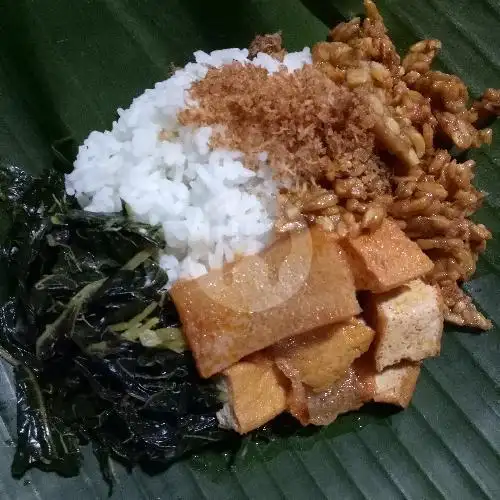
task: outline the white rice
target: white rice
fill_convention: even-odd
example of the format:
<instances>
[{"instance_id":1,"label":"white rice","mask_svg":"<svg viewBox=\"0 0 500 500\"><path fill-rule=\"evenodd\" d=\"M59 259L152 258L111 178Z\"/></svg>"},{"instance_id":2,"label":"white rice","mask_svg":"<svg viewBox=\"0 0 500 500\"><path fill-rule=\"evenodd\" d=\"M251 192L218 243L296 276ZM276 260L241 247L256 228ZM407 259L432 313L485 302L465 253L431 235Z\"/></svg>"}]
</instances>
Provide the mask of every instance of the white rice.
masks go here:
<instances>
[{"instance_id":1,"label":"white rice","mask_svg":"<svg viewBox=\"0 0 500 500\"><path fill-rule=\"evenodd\" d=\"M212 131L210 127L197 128L180 126L176 114L190 102L188 91L193 83L203 78L211 66L217 67L236 61L263 67L271 74L284 65L292 72L311 62L310 49L286 55L283 63L262 52L250 62L247 49L216 50L209 54L199 51L194 54L196 62L188 64L167 80L158 83L135 99L127 110L118 109L119 119L113 123L111 131L91 133L80 148L72 173L65 177L67 194L76 196L83 209L94 212L116 212L121 210L123 201L135 219L154 225L162 225L166 244L159 263L168 271L170 285L179 278L197 277L234 259L236 254L251 254L260 251L266 244L273 226L277 186L271 177L266 161L267 155L264 150L260 155L260 170L256 172L244 168L242 152L209 148ZM159 140L160 131L169 132L169 140Z\"/></svg>"}]
</instances>

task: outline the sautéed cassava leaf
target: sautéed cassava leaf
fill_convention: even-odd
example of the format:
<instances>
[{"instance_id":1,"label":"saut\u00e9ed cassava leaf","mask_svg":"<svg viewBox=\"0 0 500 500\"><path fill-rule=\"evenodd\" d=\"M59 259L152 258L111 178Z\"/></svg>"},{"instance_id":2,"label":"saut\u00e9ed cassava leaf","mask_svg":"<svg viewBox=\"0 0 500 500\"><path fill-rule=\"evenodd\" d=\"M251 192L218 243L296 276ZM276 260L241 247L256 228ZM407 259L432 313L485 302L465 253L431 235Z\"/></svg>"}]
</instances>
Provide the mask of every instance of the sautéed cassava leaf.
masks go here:
<instances>
[{"instance_id":1,"label":"saut\u00e9ed cassava leaf","mask_svg":"<svg viewBox=\"0 0 500 500\"><path fill-rule=\"evenodd\" d=\"M77 436L67 428L60 418L48 412L39 384L33 371L25 365L20 365L15 370L15 377L18 405L18 434L19 440L12 466L13 476L20 477L32 466L37 466L42 469L50 471L54 470L68 477L79 473L81 458Z\"/></svg>"},{"instance_id":2,"label":"saut\u00e9ed cassava leaf","mask_svg":"<svg viewBox=\"0 0 500 500\"><path fill-rule=\"evenodd\" d=\"M78 473L81 461L80 444L91 441L105 479L112 482L107 458L114 456L130 465L154 461L165 464L205 444L225 438L229 434L219 429L215 413L221 406L215 385L199 378L191 355L175 335L180 325L174 305L163 290L168 278L153 258L162 242L159 230L130 220L119 214L92 214L77 210L62 195L61 175L44 182L12 169L0 172L1 202L4 216L9 219L9 228L1 237L0 266L8 271L8 297L0 311L0 355L15 366L18 407L18 444L12 471L17 478L33 466L68 476ZM137 341L143 333L153 335L167 334L167 340L156 348L146 347Z\"/></svg>"}]
</instances>

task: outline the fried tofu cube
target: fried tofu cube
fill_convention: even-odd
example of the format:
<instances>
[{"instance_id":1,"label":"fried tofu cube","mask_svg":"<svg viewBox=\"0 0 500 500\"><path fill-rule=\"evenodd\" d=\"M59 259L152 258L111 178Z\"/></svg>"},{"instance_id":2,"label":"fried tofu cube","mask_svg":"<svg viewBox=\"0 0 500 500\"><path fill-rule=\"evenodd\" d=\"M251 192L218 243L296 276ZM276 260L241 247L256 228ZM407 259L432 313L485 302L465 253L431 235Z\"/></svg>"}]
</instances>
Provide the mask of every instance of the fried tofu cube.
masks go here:
<instances>
[{"instance_id":1,"label":"fried tofu cube","mask_svg":"<svg viewBox=\"0 0 500 500\"><path fill-rule=\"evenodd\" d=\"M318 327L346 320L361 312L356 296L353 278L346 260L338 245L329 234L316 227L310 230L286 236L256 256L249 256L194 280L180 280L171 288L171 296L179 313L185 335L195 358L199 372L205 378L223 370L249 354L262 350L287 337L297 335Z\"/></svg>"},{"instance_id":2,"label":"fried tofu cube","mask_svg":"<svg viewBox=\"0 0 500 500\"><path fill-rule=\"evenodd\" d=\"M400 364L386 368L382 372L374 374L373 387L373 401L382 403L386 403L396 405L405 408L410 404L417 382L421 368L419 363L401 362Z\"/></svg>"},{"instance_id":3,"label":"fried tofu cube","mask_svg":"<svg viewBox=\"0 0 500 500\"><path fill-rule=\"evenodd\" d=\"M420 371L420 363L402 362L396 366L388 367L380 373L375 372L372 350L358 359L344 372L345 373L326 390L319 392L315 392L305 387L293 387L289 398L290 404L290 411L302 424L327 425L334 421L340 414L356 410L371 401L396 405L405 408L410 404L416 385Z\"/></svg>"},{"instance_id":4,"label":"fried tofu cube","mask_svg":"<svg viewBox=\"0 0 500 500\"><path fill-rule=\"evenodd\" d=\"M287 409L287 391L288 381L270 358L261 353L257 353L239 362L225 370L223 374L228 400L223 407L217 414L220 427L233 429L242 434L247 433L263 425Z\"/></svg>"},{"instance_id":5,"label":"fried tofu cube","mask_svg":"<svg viewBox=\"0 0 500 500\"><path fill-rule=\"evenodd\" d=\"M335 381L344 376L347 369L355 359L368 350L375 335L374 331L360 318L353 318L349 321L326 326L282 341L271 348L278 366L289 378L293 378L308 386L314 391L321 391L332 385Z\"/></svg>"},{"instance_id":6,"label":"fried tofu cube","mask_svg":"<svg viewBox=\"0 0 500 500\"><path fill-rule=\"evenodd\" d=\"M438 289L419 280L415 280L391 292L370 296L367 310L368 322L375 330L377 335L374 344L375 367L378 372L403 360L408 360L416 362L439 354L444 321L442 299Z\"/></svg>"},{"instance_id":7,"label":"fried tofu cube","mask_svg":"<svg viewBox=\"0 0 500 500\"><path fill-rule=\"evenodd\" d=\"M330 424L336 420L338 416L351 411L357 410L370 400L370 395L369 391L371 387L355 368L349 367L342 378L338 380L329 388L326 391L313 393L311 390L307 395L308 422L304 422L304 418L302 418L301 424L309 423L315 425L326 425Z\"/></svg>"},{"instance_id":8,"label":"fried tofu cube","mask_svg":"<svg viewBox=\"0 0 500 500\"><path fill-rule=\"evenodd\" d=\"M433 264L427 255L412 241L403 232L394 221L386 219L378 230L371 233L363 234L356 238L349 238L342 241L342 245L350 262L356 285L358 290L367 290L378 293L387 291L398 287L409 281L421 277L432 270Z\"/></svg>"}]
</instances>

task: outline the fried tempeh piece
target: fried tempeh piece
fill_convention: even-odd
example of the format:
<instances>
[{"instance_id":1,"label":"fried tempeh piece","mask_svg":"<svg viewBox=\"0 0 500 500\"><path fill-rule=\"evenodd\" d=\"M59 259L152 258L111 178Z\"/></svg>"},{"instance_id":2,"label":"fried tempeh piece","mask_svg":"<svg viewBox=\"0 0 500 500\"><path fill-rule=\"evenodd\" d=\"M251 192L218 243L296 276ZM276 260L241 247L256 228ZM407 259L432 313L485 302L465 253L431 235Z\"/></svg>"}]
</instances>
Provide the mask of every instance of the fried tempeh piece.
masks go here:
<instances>
[{"instance_id":1,"label":"fried tempeh piece","mask_svg":"<svg viewBox=\"0 0 500 500\"><path fill-rule=\"evenodd\" d=\"M353 361L369 349L375 333L361 318L353 318L349 321L326 326L282 341L271 348L278 366L288 378L296 380L306 385L315 392L324 390L331 386L335 381L343 377L346 371Z\"/></svg>"},{"instance_id":2,"label":"fried tempeh piece","mask_svg":"<svg viewBox=\"0 0 500 500\"><path fill-rule=\"evenodd\" d=\"M357 289L373 291L377 293L387 291L402 285L409 281L424 275L433 269L433 263L416 244L408 238L395 222L386 219L378 230L371 233L363 234L356 238L345 239L341 243L350 262L355 279Z\"/></svg>"},{"instance_id":3,"label":"fried tempeh piece","mask_svg":"<svg viewBox=\"0 0 500 500\"><path fill-rule=\"evenodd\" d=\"M276 366L271 358L262 353L256 353L226 369L223 373L228 399L223 408L216 414L221 427L236 430L239 434L244 434L263 425L287 409L287 393L288 381Z\"/></svg>"},{"instance_id":4,"label":"fried tempeh piece","mask_svg":"<svg viewBox=\"0 0 500 500\"><path fill-rule=\"evenodd\" d=\"M425 358L439 355L444 320L442 300L438 289L419 280L414 280L400 288L384 294L370 296L367 311L368 321L375 330L377 335L374 345L375 366L378 372L403 360L419 361Z\"/></svg>"},{"instance_id":5,"label":"fried tempeh piece","mask_svg":"<svg viewBox=\"0 0 500 500\"><path fill-rule=\"evenodd\" d=\"M356 298L353 280L345 257L331 235L318 228L314 228L309 231L291 234L278 241L256 256L245 257L239 261L194 280L177 282L171 289L171 295L179 313L185 335L193 352L200 375L207 377L219 372L251 353L261 350L284 338L293 336L324 325L342 321L359 314L360 308Z\"/></svg>"}]
</instances>

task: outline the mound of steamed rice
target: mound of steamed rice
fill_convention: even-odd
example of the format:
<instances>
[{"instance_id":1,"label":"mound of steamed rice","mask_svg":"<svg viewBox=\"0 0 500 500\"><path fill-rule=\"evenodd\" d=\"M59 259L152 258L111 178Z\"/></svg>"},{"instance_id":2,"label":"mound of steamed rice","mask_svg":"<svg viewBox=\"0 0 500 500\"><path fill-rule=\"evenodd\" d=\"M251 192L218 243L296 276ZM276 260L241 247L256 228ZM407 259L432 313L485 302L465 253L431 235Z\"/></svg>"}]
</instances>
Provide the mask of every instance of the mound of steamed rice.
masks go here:
<instances>
[{"instance_id":1,"label":"mound of steamed rice","mask_svg":"<svg viewBox=\"0 0 500 500\"><path fill-rule=\"evenodd\" d=\"M245 255L259 252L270 238L275 216L277 187L267 165L267 154L262 150L257 171L244 168L242 152L210 148L211 127L192 128L180 125L177 118L178 112L193 103L188 95L192 83L204 78L210 67L217 67L237 61L262 67L271 73L284 66L291 72L311 63L310 49L306 48L300 52L287 54L281 62L262 52L249 61L247 49L231 49L215 51L209 54L199 51L194 54L196 62L188 64L167 80L160 82L135 99L128 110L118 109L119 119L114 122L111 131L91 133L80 148L72 173L66 177L67 194L76 196L83 209L94 212L119 212L125 206L129 213L138 220L149 224L162 226L166 244L159 263L168 271L170 285L179 278L194 278L233 260L236 255Z\"/></svg>"}]
</instances>

